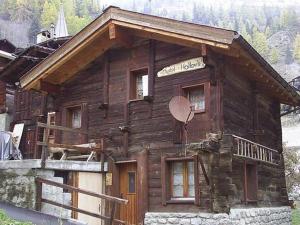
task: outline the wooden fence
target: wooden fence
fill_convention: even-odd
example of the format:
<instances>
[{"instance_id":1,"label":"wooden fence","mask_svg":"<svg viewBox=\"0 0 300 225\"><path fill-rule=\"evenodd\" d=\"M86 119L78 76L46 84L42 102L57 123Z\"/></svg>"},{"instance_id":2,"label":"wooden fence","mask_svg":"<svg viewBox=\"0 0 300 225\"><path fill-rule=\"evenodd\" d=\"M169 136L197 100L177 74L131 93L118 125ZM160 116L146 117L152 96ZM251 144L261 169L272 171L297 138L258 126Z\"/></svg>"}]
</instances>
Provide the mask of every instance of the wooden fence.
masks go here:
<instances>
[{"instance_id":1,"label":"wooden fence","mask_svg":"<svg viewBox=\"0 0 300 225\"><path fill-rule=\"evenodd\" d=\"M59 207L77 212L84 214L101 219L105 221L110 225L115 224L125 224L125 222L117 219L115 217L116 204L127 204L128 200L110 196L104 194L100 194L82 189L68 185L41 178L36 178L37 193L36 200L36 210L39 211L41 210L41 205L42 203L46 203ZM88 211L72 206L63 204L64 203L59 203L48 199L44 199L42 196L42 190L43 184L44 184L61 188L66 189L70 191L76 192L102 199L106 200L112 204L111 206L110 215L108 216L103 215Z\"/></svg>"},{"instance_id":2,"label":"wooden fence","mask_svg":"<svg viewBox=\"0 0 300 225\"><path fill-rule=\"evenodd\" d=\"M101 139L101 143L97 146L91 148L89 147L82 147L74 145L64 144L53 143L49 143L49 136L50 130L57 130L63 132L69 132L74 133L87 134L87 132L85 131L80 130L61 126L53 125L52 125L48 123L47 124L38 122L37 125L37 130L42 127L43 131L43 141L36 141L36 145L42 147L41 159L42 161L42 167L45 167L45 162L47 158L49 155L49 148L53 147L54 148L63 148L75 150L83 154L85 153L89 153L93 151L97 154L95 155L100 155L100 159L102 167L104 164L104 158L103 143L103 139Z\"/></svg>"},{"instance_id":3,"label":"wooden fence","mask_svg":"<svg viewBox=\"0 0 300 225\"><path fill-rule=\"evenodd\" d=\"M277 164L275 158L279 158L279 152L275 150L259 144L238 136L232 135L234 139L234 155L237 156L241 157L255 160L273 164Z\"/></svg>"}]
</instances>

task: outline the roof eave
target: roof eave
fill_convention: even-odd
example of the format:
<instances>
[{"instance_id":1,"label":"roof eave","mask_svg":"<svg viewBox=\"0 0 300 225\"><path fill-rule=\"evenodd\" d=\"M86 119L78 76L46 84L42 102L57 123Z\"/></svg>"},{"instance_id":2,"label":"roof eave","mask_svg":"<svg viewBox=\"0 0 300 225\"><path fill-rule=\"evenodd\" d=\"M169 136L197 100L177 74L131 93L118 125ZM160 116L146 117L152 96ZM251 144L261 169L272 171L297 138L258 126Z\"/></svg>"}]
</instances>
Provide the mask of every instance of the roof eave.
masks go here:
<instances>
[{"instance_id":1,"label":"roof eave","mask_svg":"<svg viewBox=\"0 0 300 225\"><path fill-rule=\"evenodd\" d=\"M248 43L242 36L237 33L236 34L234 41L236 42L246 50L249 54L251 56L265 69L265 71L271 75L273 79L275 79L288 93L292 96L294 101L292 105L300 105L300 96L288 83L285 79L281 77L281 76L265 59Z\"/></svg>"}]
</instances>

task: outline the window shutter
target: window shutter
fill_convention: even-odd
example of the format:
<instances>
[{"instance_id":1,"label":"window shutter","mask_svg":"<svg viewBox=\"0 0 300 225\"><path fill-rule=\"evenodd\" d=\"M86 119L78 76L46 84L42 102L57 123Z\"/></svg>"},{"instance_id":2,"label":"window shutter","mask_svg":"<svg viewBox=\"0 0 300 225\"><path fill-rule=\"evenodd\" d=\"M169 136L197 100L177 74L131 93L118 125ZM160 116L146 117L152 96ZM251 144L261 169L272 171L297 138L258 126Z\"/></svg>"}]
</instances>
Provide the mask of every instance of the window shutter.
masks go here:
<instances>
[{"instance_id":1,"label":"window shutter","mask_svg":"<svg viewBox=\"0 0 300 225\"><path fill-rule=\"evenodd\" d=\"M199 174L199 168L198 163L199 165L198 155L195 155L193 156L194 160L194 176L195 192L195 200L194 204L198 206L200 206L200 186L199 181L200 183Z\"/></svg>"},{"instance_id":2,"label":"window shutter","mask_svg":"<svg viewBox=\"0 0 300 225\"><path fill-rule=\"evenodd\" d=\"M162 205L166 205L167 203L167 192L168 194L167 188L168 190L167 183L167 172L168 168L167 167L166 156L162 156L161 159L161 180L162 196Z\"/></svg>"}]
</instances>

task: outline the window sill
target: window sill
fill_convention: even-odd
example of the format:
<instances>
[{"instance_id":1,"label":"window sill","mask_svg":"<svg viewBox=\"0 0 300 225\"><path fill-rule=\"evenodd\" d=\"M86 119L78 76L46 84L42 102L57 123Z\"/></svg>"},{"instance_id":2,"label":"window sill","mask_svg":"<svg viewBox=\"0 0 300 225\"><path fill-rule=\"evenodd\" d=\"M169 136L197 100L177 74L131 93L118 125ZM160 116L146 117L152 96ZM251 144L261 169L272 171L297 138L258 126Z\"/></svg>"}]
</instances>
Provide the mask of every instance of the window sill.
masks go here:
<instances>
[{"instance_id":1,"label":"window sill","mask_svg":"<svg viewBox=\"0 0 300 225\"><path fill-rule=\"evenodd\" d=\"M199 114L207 112L204 110L197 110L193 111L194 113L195 114Z\"/></svg>"},{"instance_id":2,"label":"window sill","mask_svg":"<svg viewBox=\"0 0 300 225\"><path fill-rule=\"evenodd\" d=\"M134 102L144 101L148 102L152 102L153 101L153 97L151 96L144 96L143 99L133 99L129 100L129 103Z\"/></svg>"},{"instance_id":3,"label":"window sill","mask_svg":"<svg viewBox=\"0 0 300 225\"><path fill-rule=\"evenodd\" d=\"M195 199L191 198L180 198L176 199L171 199L166 202L168 204L193 204L195 203Z\"/></svg>"},{"instance_id":4,"label":"window sill","mask_svg":"<svg viewBox=\"0 0 300 225\"><path fill-rule=\"evenodd\" d=\"M144 101L144 99L131 99L133 100L129 100L129 103L137 102L142 101Z\"/></svg>"}]
</instances>

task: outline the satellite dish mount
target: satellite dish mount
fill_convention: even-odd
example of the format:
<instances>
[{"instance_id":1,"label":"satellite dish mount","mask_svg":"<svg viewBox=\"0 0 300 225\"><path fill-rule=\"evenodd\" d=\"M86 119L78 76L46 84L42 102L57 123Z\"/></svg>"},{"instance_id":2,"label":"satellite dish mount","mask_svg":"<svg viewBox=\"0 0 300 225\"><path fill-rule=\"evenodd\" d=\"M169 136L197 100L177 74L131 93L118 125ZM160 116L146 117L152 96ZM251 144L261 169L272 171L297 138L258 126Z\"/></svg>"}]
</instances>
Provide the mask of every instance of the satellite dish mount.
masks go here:
<instances>
[{"instance_id":1,"label":"satellite dish mount","mask_svg":"<svg viewBox=\"0 0 300 225\"><path fill-rule=\"evenodd\" d=\"M172 98L169 103L169 109L173 117L177 120L184 123L184 129L186 146L188 144L188 131L187 127L188 123L189 122L193 119L194 115L193 106L192 108L191 104L188 99L182 96L176 96ZM185 148L185 156L186 154L186 147Z\"/></svg>"}]
</instances>

